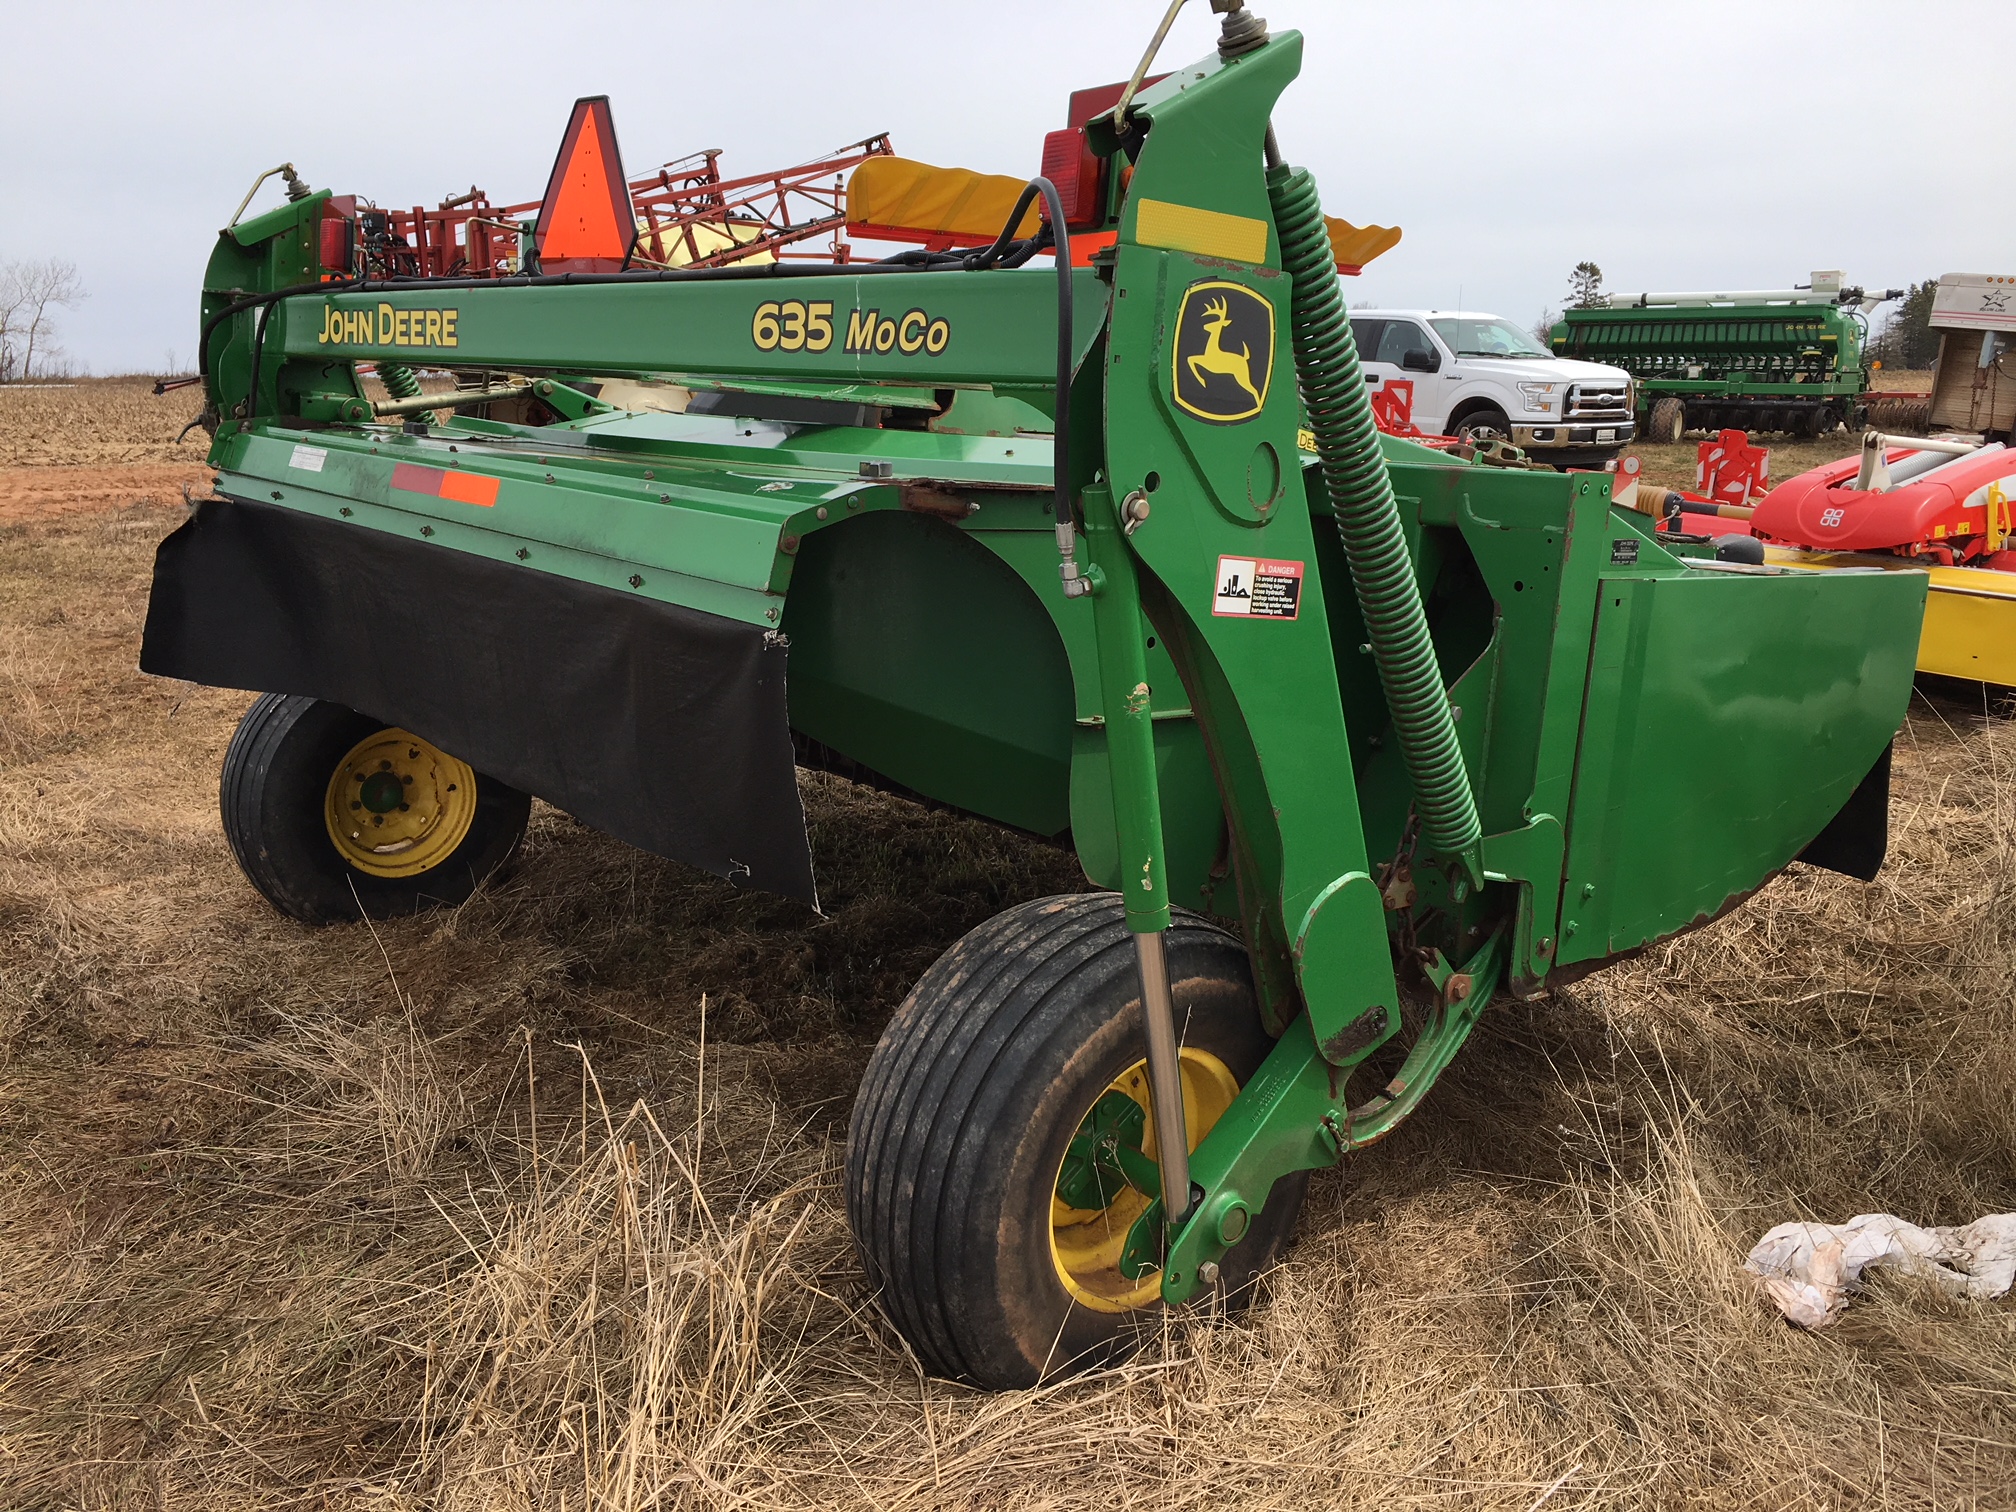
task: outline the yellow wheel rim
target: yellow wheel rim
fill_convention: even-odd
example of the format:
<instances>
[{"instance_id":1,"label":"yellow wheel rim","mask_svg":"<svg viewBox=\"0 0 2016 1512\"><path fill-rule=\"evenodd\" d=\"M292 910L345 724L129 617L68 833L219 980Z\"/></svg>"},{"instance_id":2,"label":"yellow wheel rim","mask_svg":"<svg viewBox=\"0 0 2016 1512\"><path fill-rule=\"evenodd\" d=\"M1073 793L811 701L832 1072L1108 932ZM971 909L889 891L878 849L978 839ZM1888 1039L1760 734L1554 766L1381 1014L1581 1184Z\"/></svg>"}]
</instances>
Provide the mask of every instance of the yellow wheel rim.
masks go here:
<instances>
[{"instance_id":1,"label":"yellow wheel rim","mask_svg":"<svg viewBox=\"0 0 2016 1512\"><path fill-rule=\"evenodd\" d=\"M389 727L368 737L351 749L330 777L325 802L325 824L336 849L349 864L371 876L400 879L424 873L449 858L466 837L474 820L477 799L475 774L467 764L403 730Z\"/></svg>"},{"instance_id":2,"label":"yellow wheel rim","mask_svg":"<svg viewBox=\"0 0 2016 1512\"><path fill-rule=\"evenodd\" d=\"M1103 1208L1074 1207L1057 1193L1073 1155L1067 1154L1051 1190L1051 1253L1059 1279L1070 1294L1084 1306L1103 1312L1125 1312L1151 1304L1160 1295L1161 1275L1159 1268L1137 1279L1124 1276L1118 1267L1128 1232L1152 1200L1130 1185L1122 1185ZM1231 1070L1213 1054L1186 1046L1180 1053L1188 1145L1193 1151L1238 1095L1239 1085ZM1157 1155L1145 1058L1121 1073L1102 1092L1080 1122L1080 1133L1090 1130L1097 1109L1116 1106L1106 1100L1117 1093L1140 1109L1140 1150L1152 1161Z\"/></svg>"}]
</instances>

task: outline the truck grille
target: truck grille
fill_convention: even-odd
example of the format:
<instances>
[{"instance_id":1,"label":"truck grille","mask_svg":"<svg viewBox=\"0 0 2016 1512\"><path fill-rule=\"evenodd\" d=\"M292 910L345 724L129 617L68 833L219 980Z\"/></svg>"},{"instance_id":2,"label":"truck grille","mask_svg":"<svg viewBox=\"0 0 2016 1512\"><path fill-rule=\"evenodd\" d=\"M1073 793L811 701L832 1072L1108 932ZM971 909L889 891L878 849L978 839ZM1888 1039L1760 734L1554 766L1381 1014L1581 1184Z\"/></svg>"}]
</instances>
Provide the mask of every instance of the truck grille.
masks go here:
<instances>
[{"instance_id":1,"label":"truck grille","mask_svg":"<svg viewBox=\"0 0 2016 1512\"><path fill-rule=\"evenodd\" d=\"M1567 396L1565 418L1585 420L1623 420L1629 418L1628 391L1624 385L1593 385L1577 384L1571 386Z\"/></svg>"}]
</instances>

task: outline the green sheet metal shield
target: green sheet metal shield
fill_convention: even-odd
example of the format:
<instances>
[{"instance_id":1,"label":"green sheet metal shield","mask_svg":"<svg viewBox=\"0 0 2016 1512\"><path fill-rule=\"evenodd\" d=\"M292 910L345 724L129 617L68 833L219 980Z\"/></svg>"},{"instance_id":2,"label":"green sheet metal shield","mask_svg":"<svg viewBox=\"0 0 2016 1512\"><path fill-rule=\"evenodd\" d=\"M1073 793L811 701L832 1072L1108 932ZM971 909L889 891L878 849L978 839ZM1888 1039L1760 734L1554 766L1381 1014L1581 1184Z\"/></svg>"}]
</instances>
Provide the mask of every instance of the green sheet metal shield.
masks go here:
<instances>
[{"instance_id":1,"label":"green sheet metal shield","mask_svg":"<svg viewBox=\"0 0 2016 1512\"><path fill-rule=\"evenodd\" d=\"M1207 422L1226 424L1250 420L1264 409L1274 364L1276 312L1269 301L1242 283L1206 279L1193 284L1185 291L1179 310L1173 351L1172 394L1176 404L1188 413Z\"/></svg>"}]
</instances>

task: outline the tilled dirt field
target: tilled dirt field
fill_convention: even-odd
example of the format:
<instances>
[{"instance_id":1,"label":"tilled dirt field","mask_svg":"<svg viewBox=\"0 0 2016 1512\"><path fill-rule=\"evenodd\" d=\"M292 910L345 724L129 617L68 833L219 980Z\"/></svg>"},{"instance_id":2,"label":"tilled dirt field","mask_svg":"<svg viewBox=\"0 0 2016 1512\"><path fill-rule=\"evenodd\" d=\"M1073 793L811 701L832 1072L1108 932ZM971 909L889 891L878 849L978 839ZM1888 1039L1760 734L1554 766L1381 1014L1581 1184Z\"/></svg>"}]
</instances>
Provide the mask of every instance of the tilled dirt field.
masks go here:
<instances>
[{"instance_id":1,"label":"tilled dirt field","mask_svg":"<svg viewBox=\"0 0 2016 1512\"><path fill-rule=\"evenodd\" d=\"M311 931L275 916L235 871L216 821L216 766L247 696L143 678L134 665L153 546L183 515L153 469L184 465L105 421L73 461L57 439L35 440L26 510L0 528L0 1506L29 1508L1148 1507L2016 1507L2016 1303L1962 1304L1919 1285L1879 1281L1831 1334L1796 1333L1759 1302L1738 1267L1756 1235L1780 1220L1884 1210L1943 1224L2016 1208L2016 736L1962 689L1920 702L1899 742L1890 866L1873 886L1797 868L1722 922L1536 1003L1498 1005L1420 1117L1313 1188L1297 1242L1260 1308L1241 1320L1181 1317L1135 1365L1082 1383L990 1398L921 1378L875 1313L846 1240L836 1175L854 1086L883 1022L923 967L965 929L1015 900L1084 885L1065 853L825 778L805 779L826 916L638 854L542 807L512 874L452 915ZM124 492L96 447L141 447Z\"/></svg>"}]
</instances>

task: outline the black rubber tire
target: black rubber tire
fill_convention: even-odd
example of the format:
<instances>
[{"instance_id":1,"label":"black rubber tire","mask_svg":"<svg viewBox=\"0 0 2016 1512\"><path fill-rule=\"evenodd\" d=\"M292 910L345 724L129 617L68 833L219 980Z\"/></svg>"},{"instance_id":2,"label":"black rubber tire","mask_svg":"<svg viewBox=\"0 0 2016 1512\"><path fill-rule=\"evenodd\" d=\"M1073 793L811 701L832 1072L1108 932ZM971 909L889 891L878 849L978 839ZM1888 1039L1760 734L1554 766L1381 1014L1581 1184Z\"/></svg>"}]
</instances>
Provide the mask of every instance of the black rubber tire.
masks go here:
<instances>
[{"instance_id":1,"label":"black rubber tire","mask_svg":"<svg viewBox=\"0 0 2016 1512\"><path fill-rule=\"evenodd\" d=\"M1684 433L1686 418L1685 406L1681 400L1667 394L1655 400L1650 410L1641 440L1656 444L1673 444L1678 442Z\"/></svg>"},{"instance_id":2,"label":"black rubber tire","mask_svg":"<svg viewBox=\"0 0 2016 1512\"><path fill-rule=\"evenodd\" d=\"M1466 441L1501 440L1509 443L1513 440L1511 423L1505 412L1495 406L1485 405L1467 412L1457 424L1454 432L1459 439Z\"/></svg>"},{"instance_id":3,"label":"black rubber tire","mask_svg":"<svg viewBox=\"0 0 2016 1512\"><path fill-rule=\"evenodd\" d=\"M387 726L381 721L336 704L301 696L266 694L257 699L240 722L224 757L220 785L220 809L227 840L248 881L282 913L308 924L408 915L429 907L459 905L513 852L525 832L531 799L522 792L478 772L477 806L468 834L452 853L426 872L403 878L376 877L351 865L331 841L323 815L327 786L338 764L357 743Z\"/></svg>"},{"instance_id":4,"label":"black rubber tire","mask_svg":"<svg viewBox=\"0 0 2016 1512\"><path fill-rule=\"evenodd\" d=\"M894 1015L871 1060L852 1116L846 1174L849 1218L862 1264L886 1314L931 1373L994 1389L1026 1387L1125 1358L1160 1321L1160 1300L1125 1313L1089 1309L1067 1292L1051 1260L1050 1201L1069 1139L1108 1083L1145 1055L1133 944L1117 896L1088 893L1020 904L967 933L935 962ZM1243 1086L1273 1045L1260 1022L1244 945L1206 920L1178 911L1166 941L1180 1040L1218 1055ZM1245 1239L1223 1260L1218 1294L1231 1309L1249 1303L1291 1234L1308 1184L1306 1171L1279 1181Z\"/></svg>"}]
</instances>

